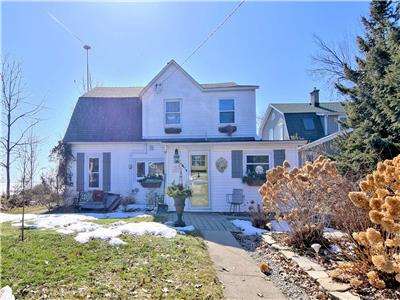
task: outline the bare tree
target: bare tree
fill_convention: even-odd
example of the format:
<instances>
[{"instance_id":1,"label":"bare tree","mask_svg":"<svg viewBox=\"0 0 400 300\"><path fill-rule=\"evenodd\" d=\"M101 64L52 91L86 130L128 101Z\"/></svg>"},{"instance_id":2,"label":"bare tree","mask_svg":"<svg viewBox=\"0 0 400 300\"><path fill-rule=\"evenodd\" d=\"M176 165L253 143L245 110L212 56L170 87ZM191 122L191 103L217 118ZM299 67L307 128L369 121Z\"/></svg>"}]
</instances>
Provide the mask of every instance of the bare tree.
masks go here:
<instances>
[{"instance_id":1,"label":"bare tree","mask_svg":"<svg viewBox=\"0 0 400 300\"><path fill-rule=\"evenodd\" d=\"M346 38L342 42L336 43L328 43L318 36L314 34L314 42L318 49L318 52L311 57L313 67L309 70L310 74L314 77L325 82L329 88L333 91L337 83L342 83L347 82L344 73L344 69L349 66L351 69L354 64L354 50Z\"/></svg>"},{"instance_id":2,"label":"bare tree","mask_svg":"<svg viewBox=\"0 0 400 300\"><path fill-rule=\"evenodd\" d=\"M11 166L13 162L12 158L18 147L26 143L23 139L27 133L33 126L39 122L37 116L42 108L42 105L34 105L25 101L24 88L22 80L22 70L20 64L6 57L2 62L1 81L2 86L1 87L2 125L5 129L5 133L1 136L0 141L2 152L4 152L5 161L3 160L0 162L1 166L5 168L6 174L6 196L9 200L10 194Z\"/></svg>"}]
</instances>

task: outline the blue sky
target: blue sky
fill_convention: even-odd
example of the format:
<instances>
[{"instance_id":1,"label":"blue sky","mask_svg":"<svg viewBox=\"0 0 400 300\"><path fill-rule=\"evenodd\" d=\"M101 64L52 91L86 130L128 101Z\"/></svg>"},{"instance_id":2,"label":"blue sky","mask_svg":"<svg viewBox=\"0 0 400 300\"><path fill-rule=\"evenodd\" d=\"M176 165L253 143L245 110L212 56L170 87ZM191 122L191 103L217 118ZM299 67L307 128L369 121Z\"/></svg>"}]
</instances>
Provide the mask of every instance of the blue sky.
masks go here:
<instances>
[{"instance_id":1,"label":"blue sky","mask_svg":"<svg viewBox=\"0 0 400 300\"><path fill-rule=\"evenodd\" d=\"M23 64L24 77L30 102L38 103L44 99L47 109L42 112L43 121L38 128L38 133L44 140L41 150L40 162L42 167L46 167L49 150L63 136L76 101L81 93L81 80L85 71L85 56L81 44L49 17L48 11L64 23L77 35L93 47L90 54L90 62L93 81L105 86L144 86L172 58L181 63L238 2L132 3L64 3L2 2L2 55L8 54ZM313 33L328 41L341 41L345 37L353 37L361 31L360 16L368 14L368 2L245 2L236 13L183 67L200 83L234 81L243 84L255 84L261 86L257 93L257 111L262 113L270 102L308 102L310 92L314 86L320 87L322 101L330 101L330 93L306 71L311 67L311 56L316 50L313 40Z\"/></svg>"}]
</instances>

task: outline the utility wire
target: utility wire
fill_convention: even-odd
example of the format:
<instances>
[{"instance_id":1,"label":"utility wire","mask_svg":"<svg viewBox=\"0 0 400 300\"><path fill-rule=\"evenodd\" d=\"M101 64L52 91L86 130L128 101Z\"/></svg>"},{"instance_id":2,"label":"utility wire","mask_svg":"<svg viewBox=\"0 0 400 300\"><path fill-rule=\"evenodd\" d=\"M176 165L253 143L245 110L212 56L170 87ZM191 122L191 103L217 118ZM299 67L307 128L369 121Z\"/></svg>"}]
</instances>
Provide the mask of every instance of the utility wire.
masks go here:
<instances>
[{"instance_id":1,"label":"utility wire","mask_svg":"<svg viewBox=\"0 0 400 300\"><path fill-rule=\"evenodd\" d=\"M76 39L82 43L82 45L83 45L87 44L74 33L63 23L52 14L49 12L47 12L47 13L51 19L52 19L59 25L67 32Z\"/></svg>"},{"instance_id":2,"label":"utility wire","mask_svg":"<svg viewBox=\"0 0 400 300\"><path fill-rule=\"evenodd\" d=\"M181 66L182 66L186 63L204 46L219 29L233 16L244 3L247 0L241 0L243 1L239 2L237 6L219 23L206 37L191 53L180 65ZM172 73L163 80L160 84L164 83L167 80L176 72L176 68Z\"/></svg>"}]
</instances>

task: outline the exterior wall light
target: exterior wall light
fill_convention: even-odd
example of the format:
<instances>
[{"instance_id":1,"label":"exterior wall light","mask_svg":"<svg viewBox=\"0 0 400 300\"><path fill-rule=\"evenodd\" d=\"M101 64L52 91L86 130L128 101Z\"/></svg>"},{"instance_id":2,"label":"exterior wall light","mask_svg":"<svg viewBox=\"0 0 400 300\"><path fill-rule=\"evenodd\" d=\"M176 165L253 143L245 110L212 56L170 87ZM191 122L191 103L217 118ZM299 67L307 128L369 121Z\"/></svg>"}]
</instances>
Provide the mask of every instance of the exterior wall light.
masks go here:
<instances>
[{"instance_id":1,"label":"exterior wall light","mask_svg":"<svg viewBox=\"0 0 400 300\"><path fill-rule=\"evenodd\" d=\"M174 163L178 164L180 162L180 158L179 154L178 149L175 149L173 159L174 157Z\"/></svg>"}]
</instances>

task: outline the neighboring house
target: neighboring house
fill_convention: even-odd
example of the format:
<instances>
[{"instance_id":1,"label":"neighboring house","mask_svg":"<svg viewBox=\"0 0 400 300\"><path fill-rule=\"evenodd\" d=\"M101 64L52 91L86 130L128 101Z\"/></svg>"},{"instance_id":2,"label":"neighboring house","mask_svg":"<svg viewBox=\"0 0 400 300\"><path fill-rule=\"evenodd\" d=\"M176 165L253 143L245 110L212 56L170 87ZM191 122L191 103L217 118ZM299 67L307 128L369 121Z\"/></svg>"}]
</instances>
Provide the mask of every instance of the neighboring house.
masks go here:
<instances>
[{"instance_id":1,"label":"neighboring house","mask_svg":"<svg viewBox=\"0 0 400 300\"><path fill-rule=\"evenodd\" d=\"M341 134L341 126L340 122L346 122L345 110L341 102L331 102L319 103L319 90L315 89L311 93L310 103L280 103L270 104L267 109L260 127L260 135L263 140L290 140L303 139L310 143L299 148L299 164L304 165L306 161L311 161L315 159L320 155L333 155L337 154L337 149L335 149L334 139Z\"/></svg>"},{"instance_id":2,"label":"neighboring house","mask_svg":"<svg viewBox=\"0 0 400 300\"><path fill-rule=\"evenodd\" d=\"M340 121L344 122L346 119L345 111L341 102L329 102L319 103L319 90L315 89L311 93L310 103L280 103L270 104L267 109L260 127L260 135L263 140L286 140L303 139L312 142L334 133L340 131Z\"/></svg>"},{"instance_id":3,"label":"neighboring house","mask_svg":"<svg viewBox=\"0 0 400 300\"><path fill-rule=\"evenodd\" d=\"M163 187L152 189L143 187L138 181L146 176L164 173L166 187L173 182L191 185L193 189L193 197L187 203L187 211L229 211L229 205L225 198L235 188L243 190L246 201L260 201L257 186L250 186L242 182L242 177L249 171L254 171L258 165L266 170L280 164L286 159L295 167L298 163L298 147L306 143L299 140L283 140L279 141L259 140L256 133L256 90L259 86L251 85L240 85L233 82L210 84L199 84L172 59L145 87L103 87L95 88L79 98L71 118L64 141L72 145L72 151L76 159L71 165L73 186L74 191L86 191L96 189L127 195L137 187L139 191L136 197L139 203L144 203L146 195L151 189L163 194ZM173 200L165 196L170 210L174 210Z\"/></svg>"}]
</instances>

